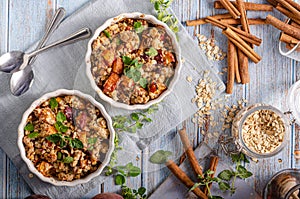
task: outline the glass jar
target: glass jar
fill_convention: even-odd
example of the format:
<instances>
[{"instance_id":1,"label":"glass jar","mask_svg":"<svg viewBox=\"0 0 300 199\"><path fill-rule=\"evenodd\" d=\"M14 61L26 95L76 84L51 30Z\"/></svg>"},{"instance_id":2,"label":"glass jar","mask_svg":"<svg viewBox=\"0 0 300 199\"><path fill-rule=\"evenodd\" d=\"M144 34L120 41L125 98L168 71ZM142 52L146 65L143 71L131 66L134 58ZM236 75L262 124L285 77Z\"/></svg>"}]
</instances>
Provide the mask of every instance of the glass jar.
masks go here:
<instances>
[{"instance_id":1,"label":"glass jar","mask_svg":"<svg viewBox=\"0 0 300 199\"><path fill-rule=\"evenodd\" d=\"M300 198L300 170L298 169L286 169L277 173L270 179L265 188L263 194L263 199L270 199L274 198L281 199Z\"/></svg>"},{"instance_id":2,"label":"glass jar","mask_svg":"<svg viewBox=\"0 0 300 199\"><path fill-rule=\"evenodd\" d=\"M264 104L255 104L244 108L237 114L233 120L232 125L232 137L225 136L221 137L222 138L218 141L226 154L236 154L242 152L251 157L256 158L264 158L271 157L279 153L286 146L289 141L290 137L290 125L295 122L300 125L300 80L294 84L289 90L287 98L287 104L290 110L284 113L276 108L270 105ZM252 114L259 110L268 110L275 113L279 117L283 123L284 127L284 135L283 140L279 146L273 151L268 153L258 153L250 149L247 145L243 139L242 131L242 127L246 119Z\"/></svg>"},{"instance_id":3,"label":"glass jar","mask_svg":"<svg viewBox=\"0 0 300 199\"><path fill-rule=\"evenodd\" d=\"M286 115L274 107L269 105L263 104L253 104L253 105L243 108L235 117L232 123L232 136L234 137L235 143L242 152L251 157L256 158L264 158L271 157L279 153L286 146L289 141L290 137L290 122ZM283 138L281 143L273 150L269 152L263 153L259 153L256 151L250 148L245 141L243 135L243 126L248 118L255 112L262 110L267 110L271 113L272 112L276 114L282 122L284 127L283 134ZM266 141L262 140L262 144L266 144ZM265 124L268 125L270 124Z\"/></svg>"}]
</instances>

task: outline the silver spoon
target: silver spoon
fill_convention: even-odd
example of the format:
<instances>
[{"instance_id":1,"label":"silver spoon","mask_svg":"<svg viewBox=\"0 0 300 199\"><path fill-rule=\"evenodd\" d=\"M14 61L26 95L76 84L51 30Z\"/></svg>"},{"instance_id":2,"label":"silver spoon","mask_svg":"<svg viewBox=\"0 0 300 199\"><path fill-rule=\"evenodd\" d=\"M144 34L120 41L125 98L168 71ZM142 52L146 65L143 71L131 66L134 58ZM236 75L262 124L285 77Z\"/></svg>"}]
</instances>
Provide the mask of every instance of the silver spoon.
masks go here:
<instances>
[{"instance_id":1,"label":"silver spoon","mask_svg":"<svg viewBox=\"0 0 300 199\"><path fill-rule=\"evenodd\" d=\"M34 74L32 70L31 65L35 60L36 56L30 59L29 64L24 70L19 71L12 74L10 81L10 89L12 94L16 96L19 96L25 93L31 86L33 82L34 76ZM43 37L39 43L36 49L38 49L42 48L45 44L49 37L53 32L59 25L65 16L66 13L64 8L58 8L55 13L53 17L48 25L45 33Z\"/></svg>"},{"instance_id":2,"label":"silver spoon","mask_svg":"<svg viewBox=\"0 0 300 199\"><path fill-rule=\"evenodd\" d=\"M30 58L38 54L39 53L49 49L60 45L65 45L73 42L80 39L88 38L91 34L90 30L88 28L84 28L73 34L65 38L40 49L34 51L30 53L26 53L19 51L14 51L7 53L0 57L0 71L7 72L7 73L16 72L20 70L22 70L28 65Z\"/></svg>"}]
</instances>

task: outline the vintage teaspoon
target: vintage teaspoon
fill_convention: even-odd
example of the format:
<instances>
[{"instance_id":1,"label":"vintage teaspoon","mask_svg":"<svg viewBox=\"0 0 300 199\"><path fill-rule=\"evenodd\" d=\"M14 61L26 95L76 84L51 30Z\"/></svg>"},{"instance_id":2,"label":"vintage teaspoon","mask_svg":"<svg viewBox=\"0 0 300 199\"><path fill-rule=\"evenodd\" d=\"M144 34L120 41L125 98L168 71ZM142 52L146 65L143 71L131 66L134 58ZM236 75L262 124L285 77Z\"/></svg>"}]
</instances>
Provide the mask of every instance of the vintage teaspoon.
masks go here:
<instances>
[{"instance_id":1,"label":"vintage teaspoon","mask_svg":"<svg viewBox=\"0 0 300 199\"><path fill-rule=\"evenodd\" d=\"M0 71L7 72L7 73L16 72L20 70L23 70L28 65L30 58L38 54L39 53L54 47L61 45L65 45L71 43L80 39L88 38L91 34L90 30L88 28L84 28L75 33L74 33L67 37L40 49L34 51L30 53L26 53L19 51L15 51L9 52L5 54L0 57Z\"/></svg>"},{"instance_id":2,"label":"vintage teaspoon","mask_svg":"<svg viewBox=\"0 0 300 199\"><path fill-rule=\"evenodd\" d=\"M25 93L31 86L33 82L34 76L34 74L32 70L31 65L34 61L36 57L32 57L29 62L29 65L23 70L13 73L10 80L10 89L12 94L16 96L19 96ZM48 25L45 33L43 37L39 43L36 49L38 49L42 48L45 44L49 37L53 32L59 25L65 16L66 12L63 8L58 8L55 13L53 17Z\"/></svg>"}]
</instances>

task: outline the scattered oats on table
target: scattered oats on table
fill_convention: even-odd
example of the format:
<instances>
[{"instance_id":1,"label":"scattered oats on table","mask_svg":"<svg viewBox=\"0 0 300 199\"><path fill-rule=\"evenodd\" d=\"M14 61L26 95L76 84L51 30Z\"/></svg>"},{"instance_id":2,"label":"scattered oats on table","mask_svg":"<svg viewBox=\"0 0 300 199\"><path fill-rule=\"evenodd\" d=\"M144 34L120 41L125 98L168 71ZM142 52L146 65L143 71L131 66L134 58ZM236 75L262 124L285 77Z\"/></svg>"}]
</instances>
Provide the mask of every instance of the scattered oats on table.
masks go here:
<instances>
[{"instance_id":1,"label":"scattered oats on table","mask_svg":"<svg viewBox=\"0 0 300 199\"><path fill-rule=\"evenodd\" d=\"M208 39L206 36L199 34L197 34L197 36L199 44L198 44L201 50L202 49L204 51L209 60L217 61L221 61L226 57L226 53L221 49L220 48L220 47L215 45L215 39L211 38Z\"/></svg>"},{"instance_id":2,"label":"scattered oats on table","mask_svg":"<svg viewBox=\"0 0 300 199\"><path fill-rule=\"evenodd\" d=\"M186 78L188 82L192 82L192 80L193 80L191 76L187 76L187 78Z\"/></svg>"}]
</instances>

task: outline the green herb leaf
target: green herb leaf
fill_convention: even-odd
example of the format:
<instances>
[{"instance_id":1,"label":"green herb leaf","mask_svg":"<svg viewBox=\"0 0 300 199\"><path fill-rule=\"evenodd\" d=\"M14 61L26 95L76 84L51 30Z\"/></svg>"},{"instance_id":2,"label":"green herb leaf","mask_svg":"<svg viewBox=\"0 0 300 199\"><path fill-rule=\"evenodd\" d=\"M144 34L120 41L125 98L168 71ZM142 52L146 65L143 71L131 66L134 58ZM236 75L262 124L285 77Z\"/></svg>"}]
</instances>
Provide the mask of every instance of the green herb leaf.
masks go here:
<instances>
[{"instance_id":1,"label":"green herb leaf","mask_svg":"<svg viewBox=\"0 0 300 199\"><path fill-rule=\"evenodd\" d=\"M144 28L141 22L134 22L134 28L137 33L139 33L143 32Z\"/></svg>"},{"instance_id":2,"label":"green herb leaf","mask_svg":"<svg viewBox=\"0 0 300 199\"><path fill-rule=\"evenodd\" d=\"M141 171L140 168L132 165L129 169L128 175L131 177L135 177L139 175L140 175Z\"/></svg>"},{"instance_id":3,"label":"green herb leaf","mask_svg":"<svg viewBox=\"0 0 300 199\"><path fill-rule=\"evenodd\" d=\"M142 187L138 188L138 194L141 196L145 194L146 192L146 188L145 187Z\"/></svg>"},{"instance_id":4,"label":"green herb leaf","mask_svg":"<svg viewBox=\"0 0 300 199\"><path fill-rule=\"evenodd\" d=\"M229 181L233 175L232 173L233 172L229 170L225 170L220 173L218 175L219 178L226 181Z\"/></svg>"},{"instance_id":5,"label":"green herb leaf","mask_svg":"<svg viewBox=\"0 0 300 199\"><path fill-rule=\"evenodd\" d=\"M219 185L220 190L224 191L229 190L230 190L230 185L228 183L224 182L220 182L218 183Z\"/></svg>"},{"instance_id":6,"label":"green herb leaf","mask_svg":"<svg viewBox=\"0 0 300 199\"><path fill-rule=\"evenodd\" d=\"M143 121L148 122L152 122L152 119L150 118L145 117L144 119L143 117Z\"/></svg>"},{"instance_id":7,"label":"green herb leaf","mask_svg":"<svg viewBox=\"0 0 300 199\"><path fill-rule=\"evenodd\" d=\"M158 55L158 53L156 49L152 47L150 48L149 49L147 52L144 53L146 54L153 57L157 55Z\"/></svg>"},{"instance_id":8,"label":"green herb leaf","mask_svg":"<svg viewBox=\"0 0 300 199\"><path fill-rule=\"evenodd\" d=\"M28 137L32 139L36 138L40 135L39 134L38 132L33 132L29 134L28 133Z\"/></svg>"},{"instance_id":9,"label":"green herb leaf","mask_svg":"<svg viewBox=\"0 0 300 199\"><path fill-rule=\"evenodd\" d=\"M65 117L64 113L60 112L59 111L56 117L57 122L61 122L62 124L66 119L66 115Z\"/></svg>"},{"instance_id":10,"label":"green herb leaf","mask_svg":"<svg viewBox=\"0 0 300 199\"><path fill-rule=\"evenodd\" d=\"M148 83L146 78L140 78L139 83L141 86L141 87L146 88Z\"/></svg>"},{"instance_id":11,"label":"green herb leaf","mask_svg":"<svg viewBox=\"0 0 300 199\"><path fill-rule=\"evenodd\" d=\"M115 184L117 185L121 185L125 184L126 180L124 176L120 174L117 174L115 178Z\"/></svg>"},{"instance_id":12,"label":"green herb leaf","mask_svg":"<svg viewBox=\"0 0 300 199\"><path fill-rule=\"evenodd\" d=\"M122 56L122 60L125 65L130 65L132 61L131 58L130 58L127 56Z\"/></svg>"},{"instance_id":13,"label":"green herb leaf","mask_svg":"<svg viewBox=\"0 0 300 199\"><path fill-rule=\"evenodd\" d=\"M97 138L95 137L93 138L88 138L88 144L94 145L97 141Z\"/></svg>"},{"instance_id":14,"label":"green herb leaf","mask_svg":"<svg viewBox=\"0 0 300 199\"><path fill-rule=\"evenodd\" d=\"M131 115L131 119L135 121L138 121L139 119L139 117L137 113L132 113Z\"/></svg>"},{"instance_id":15,"label":"green herb leaf","mask_svg":"<svg viewBox=\"0 0 300 199\"><path fill-rule=\"evenodd\" d=\"M63 125L61 122L56 122L58 123L54 123L56 124L54 125L57 131L65 133L68 129L68 127Z\"/></svg>"},{"instance_id":16,"label":"green herb leaf","mask_svg":"<svg viewBox=\"0 0 300 199\"><path fill-rule=\"evenodd\" d=\"M111 37L110 33L108 31L104 30L103 33L104 33L106 37L110 39Z\"/></svg>"},{"instance_id":17,"label":"green herb leaf","mask_svg":"<svg viewBox=\"0 0 300 199\"><path fill-rule=\"evenodd\" d=\"M46 137L47 140L56 144L62 140L63 139L61 134L57 133L58 134L53 134Z\"/></svg>"},{"instance_id":18,"label":"green herb leaf","mask_svg":"<svg viewBox=\"0 0 300 199\"><path fill-rule=\"evenodd\" d=\"M192 191L196 188L201 185L200 183L196 183L193 185L194 186L190 188L189 191Z\"/></svg>"},{"instance_id":19,"label":"green herb leaf","mask_svg":"<svg viewBox=\"0 0 300 199\"><path fill-rule=\"evenodd\" d=\"M57 152L57 158L59 161L62 157L62 153L61 152Z\"/></svg>"},{"instance_id":20,"label":"green herb leaf","mask_svg":"<svg viewBox=\"0 0 300 199\"><path fill-rule=\"evenodd\" d=\"M136 125L137 129L141 129L143 127L143 123L139 122L137 122Z\"/></svg>"},{"instance_id":21,"label":"green herb leaf","mask_svg":"<svg viewBox=\"0 0 300 199\"><path fill-rule=\"evenodd\" d=\"M240 165L237 166L238 175L240 178L245 179L252 176L253 174L250 172L244 167Z\"/></svg>"},{"instance_id":22,"label":"green herb leaf","mask_svg":"<svg viewBox=\"0 0 300 199\"><path fill-rule=\"evenodd\" d=\"M57 103L56 98L51 98L49 102L51 109L54 110L58 105L58 101Z\"/></svg>"},{"instance_id":23,"label":"green herb leaf","mask_svg":"<svg viewBox=\"0 0 300 199\"><path fill-rule=\"evenodd\" d=\"M74 160L74 158L69 156L67 157L65 157L62 161L63 163L67 163L68 164L73 162Z\"/></svg>"},{"instance_id":24,"label":"green herb leaf","mask_svg":"<svg viewBox=\"0 0 300 199\"><path fill-rule=\"evenodd\" d=\"M70 147L80 149L81 149L85 146L83 144L79 139L75 138L76 139L72 139L69 144L70 144Z\"/></svg>"},{"instance_id":25,"label":"green herb leaf","mask_svg":"<svg viewBox=\"0 0 300 199\"><path fill-rule=\"evenodd\" d=\"M34 130L34 125L30 123L29 123L25 126L24 130L29 131L30 131L30 132Z\"/></svg>"},{"instance_id":26,"label":"green herb leaf","mask_svg":"<svg viewBox=\"0 0 300 199\"><path fill-rule=\"evenodd\" d=\"M154 7L157 12L160 8L160 6L159 2L156 1L154 4Z\"/></svg>"},{"instance_id":27,"label":"green herb leaf","mask_svg":"<svg viewBox=\"0 0 300 199\"><path fill-rule=\"evenodd\" d=\"M154 164L162 164L166 162L168 157L172 155L172 152L169 151L159 150L155 152L150 158L150 162Z\"/></svg>"}]
</instances>

